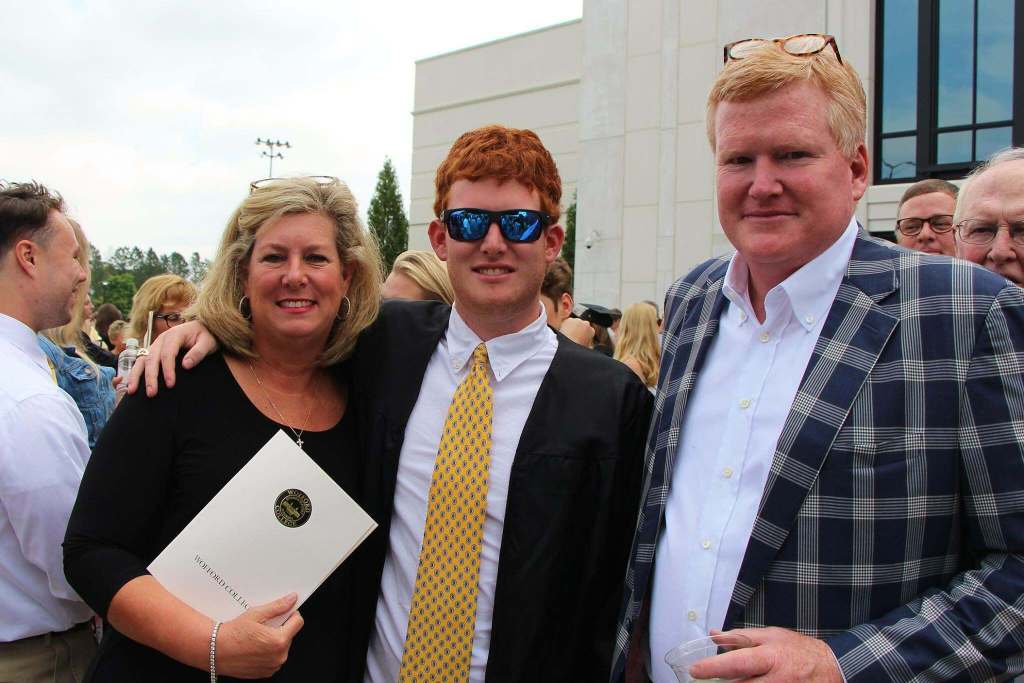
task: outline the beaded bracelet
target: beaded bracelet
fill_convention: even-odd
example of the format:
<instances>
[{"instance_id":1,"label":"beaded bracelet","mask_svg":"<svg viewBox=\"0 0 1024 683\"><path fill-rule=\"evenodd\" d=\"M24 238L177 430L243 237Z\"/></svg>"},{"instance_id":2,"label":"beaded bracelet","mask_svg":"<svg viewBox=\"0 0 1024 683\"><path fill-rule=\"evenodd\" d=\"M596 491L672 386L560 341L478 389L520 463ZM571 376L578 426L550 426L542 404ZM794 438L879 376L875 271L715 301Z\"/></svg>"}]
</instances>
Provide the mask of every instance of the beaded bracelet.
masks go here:
<instances>
[{"instance_id":1,"label":"beaded bracelet","mask_svg":"<svg viewBox=\"0 0 1024 683\"><path fill-rule=\"evenodd\" d=\"M209 661L210 669L210 679L211 683L216 683L217 679L216 666L215 662L216 658L216 641L219 629L222 624L223 623L218 621L214 623L211 634L210 643L210 657Z\"/></svg>"}]
</instances>

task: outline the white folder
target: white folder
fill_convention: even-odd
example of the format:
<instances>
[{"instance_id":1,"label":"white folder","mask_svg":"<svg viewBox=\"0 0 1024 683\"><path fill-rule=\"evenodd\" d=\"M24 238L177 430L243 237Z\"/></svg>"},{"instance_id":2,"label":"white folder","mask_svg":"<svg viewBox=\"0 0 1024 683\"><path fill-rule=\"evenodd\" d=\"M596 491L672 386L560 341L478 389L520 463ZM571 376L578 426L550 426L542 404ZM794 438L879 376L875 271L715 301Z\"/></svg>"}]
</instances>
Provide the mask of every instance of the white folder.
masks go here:
<instances>
[{"instance_id":1,"label":"white folder","mask_svg":"<svg viewBox=\"0 0 1024 683\"><path fill-rule=\"evenodd\" d=\"M239 616L247 609L279 598L293 592L298 594L296 610L378 525L311 459L280 429L196 516L147 568L169 592L212 619L224 622ZM288 613L273 621L277 626L286 620ZM353 457L340 452L337 457Z\"/></svg>"}]
</instances>

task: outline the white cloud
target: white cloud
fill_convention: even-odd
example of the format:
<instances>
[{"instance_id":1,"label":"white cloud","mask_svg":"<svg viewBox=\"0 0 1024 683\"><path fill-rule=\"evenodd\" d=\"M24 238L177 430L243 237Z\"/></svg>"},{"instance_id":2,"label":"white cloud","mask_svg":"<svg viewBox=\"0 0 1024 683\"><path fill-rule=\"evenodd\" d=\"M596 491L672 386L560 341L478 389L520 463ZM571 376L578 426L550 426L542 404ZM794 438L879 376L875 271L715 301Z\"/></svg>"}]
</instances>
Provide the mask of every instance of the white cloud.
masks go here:
<instances>
[{"instance_id":1,"label":"white cloud","mask_svg":"<svg viewBox=\"0 0 1024 683\"><path fill-rule=\"evenodd\" d=\"M292 142L284 160L275 160L275 175L313 173L337 175L349 184L365 212L384 158L391 156L408 203L415 60L578 17L583 0L521 0L503 5L466 0L440 0L434 3L342 0L288 4L259 0L243 4L178 0L174 2L42 1L4 12L5 58L0 63L0 177L10 180L36 179L62 191L92 241L106 253L123 244L212 255L228 215L244 195L251 180L266 175L267 165L254 141L267 136Z\"/></svg>"}]
</instances>

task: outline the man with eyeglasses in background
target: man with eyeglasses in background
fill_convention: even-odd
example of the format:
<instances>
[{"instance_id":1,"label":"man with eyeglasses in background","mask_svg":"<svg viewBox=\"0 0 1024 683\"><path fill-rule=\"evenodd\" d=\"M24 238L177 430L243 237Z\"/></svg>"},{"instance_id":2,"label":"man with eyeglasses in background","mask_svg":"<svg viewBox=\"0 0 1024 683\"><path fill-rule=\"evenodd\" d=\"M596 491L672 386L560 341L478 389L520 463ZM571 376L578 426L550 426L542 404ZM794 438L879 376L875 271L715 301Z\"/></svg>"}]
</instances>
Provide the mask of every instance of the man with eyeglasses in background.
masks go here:
<instances>
[{"instance_id":1,"label":"man with eyeglasses in background","mask_svg":"<svg viewBox=\"0 0 1024 683\"><path fill-rule=\"evenodd\" d=\"M707 261L670 287L666 297L664 347L656 408L648 441L644 495L629 568L612 681L643 680L643 664L656 683L676 683L664 656L678 645L723 628L750 640L752 646L703 659L688 670L695 679L755 680L761 683L851 683L1006 680L1024 671L1021 599L1024 587L1024 291L965 261L910 252L862 233L853 213L868 184L865 93L858 74L841 56L831 36L802 36L774 41L743 41L726 47L727 62L708 95L707 128L716 163L716 194L721 225L737 252ZM1002 211L1000 222L1020 215Z\"/></svg>"},{"instance_id":2,"label":"man with eyeglasses in background","mask_svg":"<svg viewBox=\"0 0 1024 683\"><path fill-rule=\"evenodd\" d=\"M344 614L352 623L350 680L376 683L447 681L602 681L609 676L617 612L639 498L643 452L652 402L651 395L627 366L578 345L551 329L540 296L545 273L560 251L565 234L558 223L561 181L553 159L534 132L495 125L469 131L457 139L436 172L435 218L427 228L433 250L446 264L456 297L453 309L439 302L384 301L378 321L361 336L352 360L351 404L357 412L367 478L361 501L379 526L349 560L354 571L353 603ZM163 334L145 363L147 393L156 389L157 359L170 371L181 341L197 343L185 365L213 345L193 322ZM456 458L452 441L469 445Z\"/></svg>"},{"instance_id":3,"label":"man with eyeglasses in background","mask_svg":"<svg viewBox=\"0 0 1024 683\"><path fill-rule=\"evenodd\" d=\"M1001 275L1019 286L1024 286L1024 148L1009 148L995 154L966 178L956 206L955 217L957 236L957 256L982 266Z\"/></svg>"},{"instance_id":4,"label":"man with eyeglasses in background","mask_svg":"<svg viewBox=\"0 0 1024 683\"><path fill-rule=\"evenodd\" d=\"M900 200L897 216L896 231L897 242L900 246L920 252L950 256L956 256L956 245L953 230L953 218L958 190L957 186L947 181L939 179L926 179L913 184L904 193Z\"/></svg>"}]
</instances>

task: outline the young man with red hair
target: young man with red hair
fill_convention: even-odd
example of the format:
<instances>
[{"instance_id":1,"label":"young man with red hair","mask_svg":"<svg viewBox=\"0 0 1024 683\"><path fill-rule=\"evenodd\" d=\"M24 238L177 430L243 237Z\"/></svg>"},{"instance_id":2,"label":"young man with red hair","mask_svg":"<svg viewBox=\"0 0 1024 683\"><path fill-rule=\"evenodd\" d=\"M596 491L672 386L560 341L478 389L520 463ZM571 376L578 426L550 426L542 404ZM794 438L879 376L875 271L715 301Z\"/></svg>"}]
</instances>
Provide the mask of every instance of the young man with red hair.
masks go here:
<instances>
[{"instance_id":1,"label":"young man with red hair","mask_svg":"<svg viewBox=\"0 0 1024 683\"><path fill-rule=\"evenodd\" d=\"M366 402L381 418L367 452L376 455L367 492L384 504L371 513L383 527L364 552L373 585L379 580L380 594L367 591L355 612L373 620L364 681L464 679L474 681L600 680L608 678L616 609L639 495L642 449L652 402L642 386L608 359L553 333L539 300L546 269L559 253L565 234L558 223L561 183L553 160L534 132L491 126L464 133L455 143L436 175L435 219L428 229L433 250L446 262L456 297L454 308L439 305L386 307L375 330L360 343L355 366L367 372L353 383L367 390ZM421 586L431 479L446 414L472 354L481 344L486 347L493 398L490 457L475 604L451 604L451 611L476 610L470 656L448 669L435 668L459 642L445 634L433 633L433 645L419 649L420 657L434 662L434 672L409 675L411 615L419 598L446 600L445 588Z\"/></svg>"},{"instance_id":2,"label":"young man with red hair","mask_svg":"<svg viewBox=\"0 0 1024 683\"><path fill-rule=\"evenodd\" d=\"M385 301L378 322L362 336L352 361L351 405L358 411L367 472L361 500L380 527L349 561L354 577L353 603L343 615L352 622L350 681L465 681L606 680L610 673L616 617L638 502L643 448L651 407L651 395L627 367L570 341L550 329L539 297L546 269L559 253L565 234L558 223L561 182L553 160L534 132L490 125L461 135L436 173L435 217L428 229L432 248L447 265L455 295L454 308L437 302ZM196 329L183 326L160 337L165 361ZM148 388L155 389L156 364L146 367ZM208 338L199 340L200 350L211 346Z\"/></svg>"}]
</instances>

